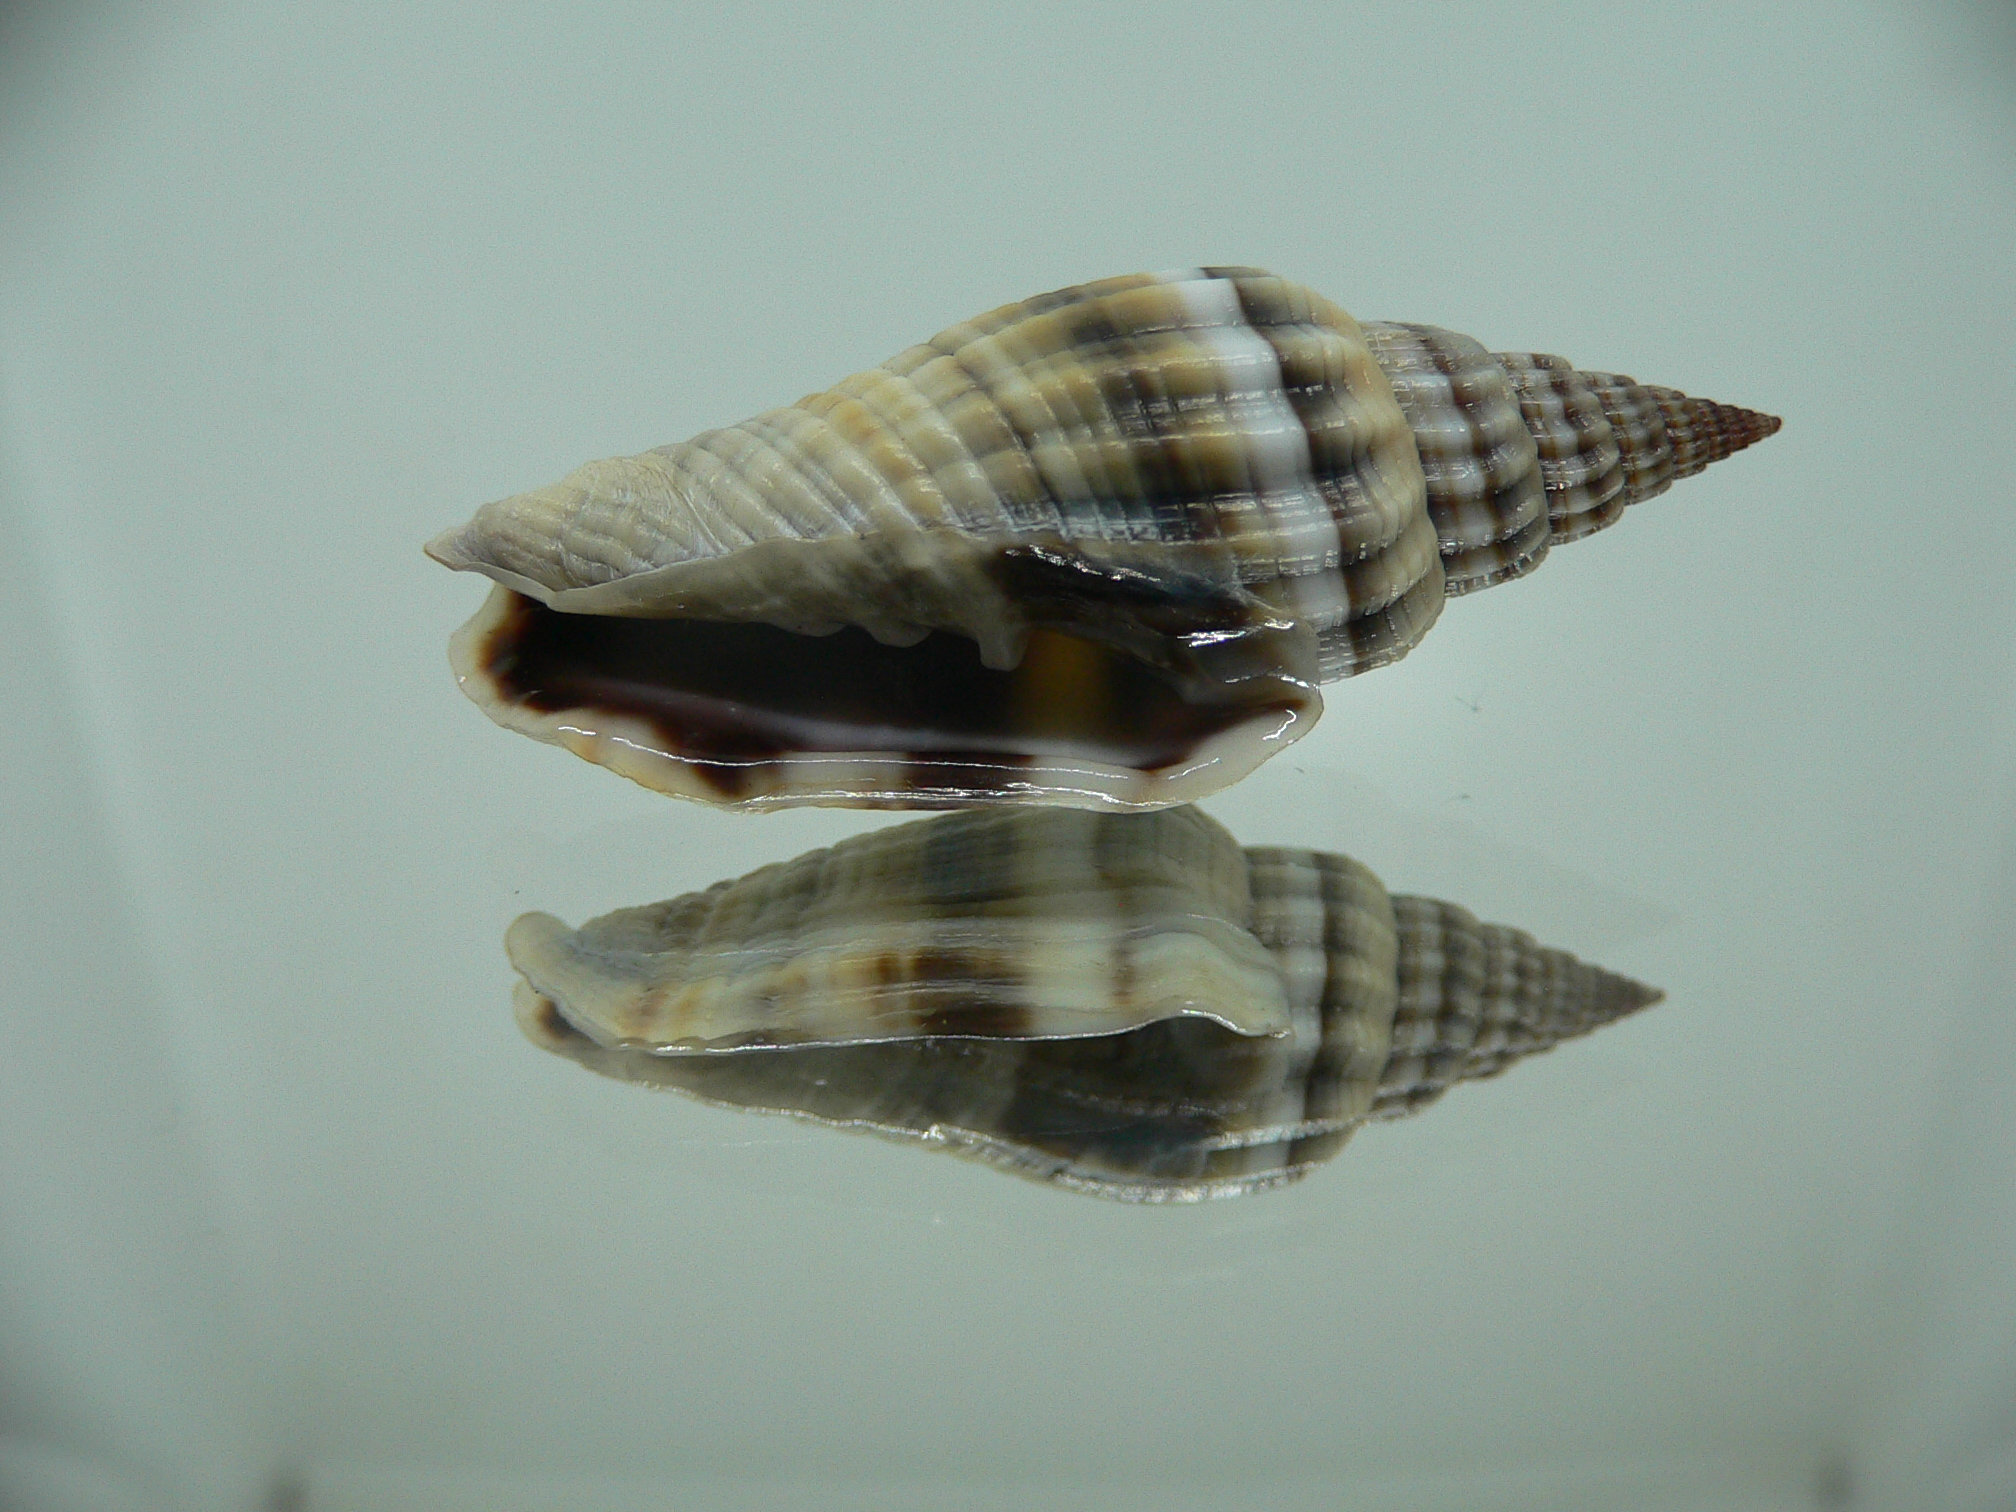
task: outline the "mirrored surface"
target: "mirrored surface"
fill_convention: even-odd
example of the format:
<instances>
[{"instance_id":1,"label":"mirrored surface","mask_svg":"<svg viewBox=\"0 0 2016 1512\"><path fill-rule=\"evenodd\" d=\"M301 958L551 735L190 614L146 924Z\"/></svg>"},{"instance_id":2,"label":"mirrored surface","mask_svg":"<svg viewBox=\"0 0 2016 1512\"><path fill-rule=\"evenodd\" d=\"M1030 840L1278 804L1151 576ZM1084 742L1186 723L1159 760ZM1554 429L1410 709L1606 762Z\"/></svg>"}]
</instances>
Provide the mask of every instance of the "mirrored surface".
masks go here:
<instances>
[{"instance_id":1,"label":"mirrored surface","mask_svg":"<svg viewBox=\"0 0 2016 1512\"><path fill-rule=\"evenodd\" d=\"M0 19L0 671L6 679L8 1053L0 1058L0 1503L31 1508L1537 1508L1998 1508L2016 1502L2016 1297L2011 1296L2016 840L2012 840L2011 50L1992 6L1224 8L251 7L19 6ZM794 400L977 311L1075 281L1204 263L1253 263L1310 284L1360 318L1427 322L1783 415L1786 429L1507 584L1456 602L1406 661L1333 686L1311 734L1203 807L1244 843L1349 853L1398 892L1448 898L1667 992L1667 1001L1391 1127L1370 1127L1315 1178L1237 1201L1155 1209L1092 1202L891 1144L639 1092L537 1052L513 1025L505 926L534 909L574 921L699 888L905 817L813 809L746 817L673 801L493 726L456 691L443 648L486 586L439 570L419 544L483 503Z\"/></svg>"}]
</instances>

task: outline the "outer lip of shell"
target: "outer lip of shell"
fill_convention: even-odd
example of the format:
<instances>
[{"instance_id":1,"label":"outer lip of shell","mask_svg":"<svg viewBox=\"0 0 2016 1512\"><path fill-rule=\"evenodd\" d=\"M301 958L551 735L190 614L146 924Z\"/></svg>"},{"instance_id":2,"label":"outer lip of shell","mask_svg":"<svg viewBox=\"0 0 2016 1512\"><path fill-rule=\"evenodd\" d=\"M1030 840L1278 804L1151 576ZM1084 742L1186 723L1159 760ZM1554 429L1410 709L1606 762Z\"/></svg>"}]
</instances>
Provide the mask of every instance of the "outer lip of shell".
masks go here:
<instances>
[{"instance_id":1,"label":"outer lip of shell","mask_svg":"<svg viewBox=\"0 0 2016 1512\"><path fill-rule=\"evenodd\" d=\"M506 934L507 955L526 982L554 1002L575 1030L609 1050L658 1058L714 1057L745 1052L915 1041L920 1038L1050 1042L1099 1039L1177 1017L1207 1020L1238 1036L1270 1038L1288 1033L1288 1013L1278 980L1269 975L1259 951L1226 950L1251 941L1223 927L1198 939L1159 939L1156 974L1163 988L1127 1005L1077 1003L1048 1009L1040 1032L986 999L996 985L967 979L949 964L892 986L849 978L862 964L843 939L810 940L783 978L809 974L808 961L823 953L845 1014L786 1015L766 1002L753 1017L745 1004L707 1002L734 994L698 971L668 982L613 978L607 961L549 914L521 915ZM1075 973L1057 969L1058 978L1105 966L1096 929L1081 930L1082 939L1057 938L1063 930L1007 930L973 946L982 953L1031 946L1085 959ZM919 1003L948 1003L941 1027L920 1035L911 1014ZM909 942L924 962L954 955L947 943ZM665 1038L666 1020L705 1027L705 1032ZM1003 983L1011 998L1017 983Z\"/></svg>"},{"instance_id":2,"label":"outer lip of shell","mask_svg":"<svg viewBox=\"0 0 2016 1512\"><path fill-rule=\"evenodd\" d=\"M763 1047L855 1044L926 1037L1045 1041L1103 1036L1172 1017L1211 1018L1239 1035L1282 1036L1290 1019L1279 971L1264 946L1241 923L1249 904L1244 859L1228 834L1193 809L1152 824L1053 809L974 812L860 836L700 893L607 915L575 931L546 914L526 914L506 934L512 965L580 1031L605 1047L673 1057Z\"/></svg>"}]
</instances>

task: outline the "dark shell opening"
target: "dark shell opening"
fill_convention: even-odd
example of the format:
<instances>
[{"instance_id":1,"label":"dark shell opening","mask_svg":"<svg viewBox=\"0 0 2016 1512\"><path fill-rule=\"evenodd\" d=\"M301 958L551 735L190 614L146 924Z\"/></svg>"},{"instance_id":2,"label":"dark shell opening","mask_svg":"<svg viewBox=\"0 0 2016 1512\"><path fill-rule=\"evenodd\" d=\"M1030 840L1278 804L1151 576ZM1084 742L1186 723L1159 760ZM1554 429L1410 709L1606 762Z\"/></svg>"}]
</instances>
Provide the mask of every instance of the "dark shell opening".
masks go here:
<instances>
[{"instance_id":1,"label":"dark shell opening","mask_svg":"<svg viewBox=\"0 0 2016 1512\"><path fill-rule=\"evenodd\" d=\"M729 801L749 793L763 764L806 753L881 753L904 763L912 807L966 801L976 768L1002 769L1040 760L1079 759L1151 773L1181 768L1211 739L1255 722L1288 724L1318 697L1302 680L1280 672L1223 681L1156 665L1107 644L1048 628L1033 628L1020 664L1007 671L984 666L975 641L937 630L911 646L888 646L854 626L816 637L758 623L567 614L513 592L510 609L478 648L476 663L506 701L547 715L586 709L642 721L662 743L662 752L684 763Z\"/></svg>"}]
</instances>

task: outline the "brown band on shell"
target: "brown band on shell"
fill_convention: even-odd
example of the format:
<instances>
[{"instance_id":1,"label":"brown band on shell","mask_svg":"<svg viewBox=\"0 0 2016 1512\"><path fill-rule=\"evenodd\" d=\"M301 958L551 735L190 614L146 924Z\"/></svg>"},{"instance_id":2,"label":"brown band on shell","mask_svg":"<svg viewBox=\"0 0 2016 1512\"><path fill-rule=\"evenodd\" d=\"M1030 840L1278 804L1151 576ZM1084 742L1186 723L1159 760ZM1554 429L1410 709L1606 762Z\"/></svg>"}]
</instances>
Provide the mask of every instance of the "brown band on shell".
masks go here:
<instances>
[{"instance_id":1,"label":"brown band on shell","mask_svg":"<svg viewBox=\"0 0 2016 1512\"><path fill-rule=\"evenodd\" d=\"M1596 392L1567 359L1544 354L1495 353L1519 399L1522 414L1538 450L1553 543L1565 543L1600 529L1621 517L1625 502L1625 479L1618 442Z\"/></svg>"},{"instance_id":2,"label":"brown band on shell","mask_svg":"<svg viewBox=\"0 0 2016 1512\"><path fill-rule=\"evenodd\" d=\"M1345 620L1322 633L1319 639L1319 674L1326 683L1396 662L1418 643L1438 619L1447 597L1440 572L1418 579L1403 597L1377 614Z\"/></svg>"},{"instance_id":3,"label":"brown band on shell","mask_svg":"<svg viewBox=\"0 0 2016 1512\"><path fill-rule=\"evenodd\" d=\"M1426 481L1428 510L1436 525L1448 595L1453 597L1520 576L1539 564L1550 544L1547 503L1535 441L1524 421L1519 400L1501 364L1474 339L1428 325L1365 321L1362 326L1409 422Z\"/></svg>"},{"instance_id":4,"label":"brown band on shell","mask_svg":"<svg viewBox=\"0 0 2016 1512\"><path fill-rule=\"evenodd\" d=\"M1625 503L1635 505L1665 492L1675 476L1673 447L1668 439L1659 394L1628 376L1585 371L1582 376L1594 392L1617 439L1625 482Z\"/></svg>"},{"instance_id":5,"label":"brown band on shell","mask_svg":"<svg viewBox=\"0 0 2016 1512\"><path fill-rule=\"evenodd\" d=\"M1444 573L1430 518L1420 511L1421 467L1410 432L1376 419L1398 401L1376 346L1347 314L1306 287L1257 269L1213 267L1199 271L1231 286L1246 329L1264 341L1272 357L1280 394L1298 422L1307 451L1305 487L1321 499L1335 533L1320 556L1281 561L1277 579L1257 589L1317 630L1323 681L1354 675L1400 659L1425 635L1439 613Z\"/></svg>"}]
</instances>

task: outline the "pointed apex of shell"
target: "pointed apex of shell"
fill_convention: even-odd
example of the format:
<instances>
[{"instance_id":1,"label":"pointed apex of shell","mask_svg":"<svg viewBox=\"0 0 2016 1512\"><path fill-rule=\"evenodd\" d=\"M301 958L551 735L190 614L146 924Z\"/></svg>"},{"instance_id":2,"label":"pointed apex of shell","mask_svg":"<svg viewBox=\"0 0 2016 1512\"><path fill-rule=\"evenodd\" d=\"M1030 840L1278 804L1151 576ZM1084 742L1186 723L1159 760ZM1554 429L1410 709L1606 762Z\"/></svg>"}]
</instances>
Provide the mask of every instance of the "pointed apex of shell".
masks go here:
<instances>
[{"instance_id":1,"label":"pointed apex of shell","mask_svg":"<svg viewBox=\"0 0 2016 1512\"><path fill-rule=\"evenodd\" d=\"M1611 1022L1662 1002L1667 995L1663 990L1597 967L1584 966L1592 977L1592 1008L1590 1029Z\"/></svg>"},{"instance_id":2,"label":"pointed apex of shell","mask_svg":"<svg viewBox=\"0 0 2016 1512\"><path fill-rule=\"evenodd\" d=\"M1782 423L1777 417L1688 395L1671 388L1638 382L1628 376L1596 372L1579 372L1569 376L1585 383L1601 408L1615 448L1623 485L1622 496L1587 522L1590 530L1611 523L1623 506L1640 503L1666 491L1673 482L1696 475L1712 464L1774 433Z\"/></svg>"},{"instance_id":3,"label":"pointed apex of shell","mask_svg":"<svg viewBox=\"0 0 2016 1512\"><path fill-rule=\"evenodd\" d=\"M425 543L422 549L429 558L453 570L464 570L475 566L475 560L462 544L467 527L457 526L443 531Z\"/></svg>"},{"instance_id":4,"label":"pointed apex of shell","mask_svg":"<svg viewBox=\"0 0 2016 1512\"><path fill-rule=\"evenodd\" d=\"M1682 424L1676 427L1669 417L1669 434L1677 430L1682 434L1674 437L1676 456L1675 476L1686 476L1776 433L1784 422L1777 416L1703 399L1685 397L1680 405ZM1690 445L1683 447L1683 437Z\"/></svg>"},{"instance_id":5,"label":"pointed apex of shell","mask_svg":"<svg viewBox=\"0 0 2016 1512\"><path fill-rule=\"evenodd\" d=\"M1391 1050L1374 1104L1373 1117L1397 1117L1428 1105L1455 1083L1496 1076L1519 1061L1585 1035L1662 1000L1662 991L1539 944L1524 931L1483 923L1458 906L1429 898L1393 897L1398 937L1399 1004L1392 1027Z\"/></svg>"},{"instance_id":6,"label":"pointed apex of shell","mask_svg":"<svg viewBox=\"0 0 2016 1512\"><path fill-rule=\"evenodd\" d=\"M1760 412L1737 409L1736 413L1749 423L1749 428L1735 444L1734 449L1738 449L1777 433L1784 426L1781 417Z\"/></svg>"},{"instance_id":7,"label":"pointed apex of shell","mask_svg":"<svg viewBox=\"0 0 2016 1512\"><path fill-rule=\"evenodd\" d=\"M1559 952L1533 946L1529 937L1513 940L1521 932L1506 930L1502 934L1513 942L1513 948L1524 957L1515 974L1530 988L1535 982L1548 981L1551 989L1540 997L1524 999L1525 1012L1505 1047L1514 1051L1512 1058L1545 1051L1564 1041L1580 1037L1664 1000L1664 991ZM1494 1074L1498 1066L1470 1071L1472 1076ZM1536 1004L1544 1004L1544 1011L1536 1014L1531 1011Z\"/></svg>"}]
</instances>

